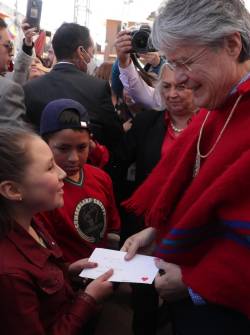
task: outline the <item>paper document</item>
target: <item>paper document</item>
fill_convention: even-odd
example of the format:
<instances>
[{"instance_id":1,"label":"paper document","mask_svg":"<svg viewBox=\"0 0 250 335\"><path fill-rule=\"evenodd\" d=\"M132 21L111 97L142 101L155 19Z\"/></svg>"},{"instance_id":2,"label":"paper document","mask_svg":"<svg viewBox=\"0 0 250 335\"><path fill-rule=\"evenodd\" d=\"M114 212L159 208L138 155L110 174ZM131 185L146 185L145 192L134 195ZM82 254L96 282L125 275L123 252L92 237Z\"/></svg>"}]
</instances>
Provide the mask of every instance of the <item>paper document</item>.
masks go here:
<instances>
[{"instance_id":1,"label":"paper document","mask_svg":"<svg viewBox=\"0 0 250 335\"><path fill-rule=\"evenodd\" d=\"M112 250L100 248L96 248L88 260L90 261L98 263L98 265L96 268L88 269L84 269L80 274L81 277L95 279L110 269L114 269L114 273L109 280L113 282L125 282L134 283L151 284L153 281L159 269L155 266L154 257L141 255L136 255L132 259L128 261L124 259L126 252Z\"/></svg>"}]
</instances>

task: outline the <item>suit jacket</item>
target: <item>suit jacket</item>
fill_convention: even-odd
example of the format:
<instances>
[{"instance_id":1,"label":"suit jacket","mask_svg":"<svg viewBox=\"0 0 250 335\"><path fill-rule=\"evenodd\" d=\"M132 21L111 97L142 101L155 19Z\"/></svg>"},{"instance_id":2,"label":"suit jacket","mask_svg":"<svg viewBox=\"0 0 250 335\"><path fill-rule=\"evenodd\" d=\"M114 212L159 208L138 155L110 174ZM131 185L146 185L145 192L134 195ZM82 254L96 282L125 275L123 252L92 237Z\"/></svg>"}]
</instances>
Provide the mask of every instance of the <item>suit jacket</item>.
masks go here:
<instances>
[{"instance_id":1,"label":"suit jacket","mask_svg":"<svg viewBox=\"0 0 250 335\"><path fill-rule=\"evenodd\" d=\"M120 167L121 172L120 179L118 176L114 186L119 202L130 197L134 191L148 176L160 160L161 156L161 150L166 132L165 111L147 110L143 110L142 112L138 113L133 121L133 124L131 128L124 136L122 140L111 154L110 164L118 171ZM127 238L140 230L144 227L143 219L136 217L133 213L129 213L120 208L120 213L122 221L121 238L121 245ZM126 181L127 170L128 166L135 162L136 164L135 182Z\"/></svg>"},{"instance_id":2,"label":"suit jacket","mask_svg":"<svg viewBox=\"0 0 250 335\"><path fill-rule=\"evenodd\" d=\"M14 121L22 122L25 112L24 93L22 87L13 81L1 76L0 77L0 107L1 105L0 113L0 124L6 124L16 122Z\"/></svg>"},{"instance_id":3,"label":"suit jacket","mask_svg":"<svg viewBox=\"0 0 250 335\"><path fill-rule=\"evenodd\" d=\"M131 128L124 136L121 142L116 147L111 154L111 158L113 166L121 166L125 169L134 162L136 163L136 178L135 182L136 186L142 183L148 176L159 161L161 157L161 150L166 131L165 111L145 110L137 114L133 122L133 124Z\"/></svg>"},{"instance_id":4,"label":"suit jacket","mask_svg":"<svg viewBox=\"0 0 250 335\"><path fill-rule=\"evenodd\" d=\"M45 106L51 101L56 99L65 98L76 100L80 103L88 110L92 127L92 131L99 142L106 145L111 148L116 141L122 136L122 127L120 123L111 101L111 90L108 82L92 77L76 68L73 64L67 63L59 63L54 66L51 72L41 77L28 82L24 85L25 97L25 101L27 109L27 121L31 122L39 130L41 114Z\"/></svg>"}]
</instances>

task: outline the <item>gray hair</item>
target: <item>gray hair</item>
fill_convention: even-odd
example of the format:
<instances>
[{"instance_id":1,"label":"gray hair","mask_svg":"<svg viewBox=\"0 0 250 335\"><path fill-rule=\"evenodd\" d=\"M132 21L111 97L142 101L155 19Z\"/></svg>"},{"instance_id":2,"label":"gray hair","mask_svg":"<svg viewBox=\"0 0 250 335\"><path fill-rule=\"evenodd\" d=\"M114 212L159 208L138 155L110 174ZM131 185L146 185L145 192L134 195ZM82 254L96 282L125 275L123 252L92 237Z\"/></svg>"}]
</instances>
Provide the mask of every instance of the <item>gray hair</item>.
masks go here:
<instances>
[{"instance_id":1,"label":"gray hair","mask_svg":"<svg viewBox=\"0 0 250 335\"><path fill-rule=\"evenodd\" d=\"M198 45L220 46L224 38L235 32L240 32L243 46L239 59L242 62L250 58L250 15L244 5L244 1L237 0L168 0L161 7L153 25L152 34L153 43L156 48L160 50L170 50L182 43L194 43Z\"/></svg>"}]
</instances>

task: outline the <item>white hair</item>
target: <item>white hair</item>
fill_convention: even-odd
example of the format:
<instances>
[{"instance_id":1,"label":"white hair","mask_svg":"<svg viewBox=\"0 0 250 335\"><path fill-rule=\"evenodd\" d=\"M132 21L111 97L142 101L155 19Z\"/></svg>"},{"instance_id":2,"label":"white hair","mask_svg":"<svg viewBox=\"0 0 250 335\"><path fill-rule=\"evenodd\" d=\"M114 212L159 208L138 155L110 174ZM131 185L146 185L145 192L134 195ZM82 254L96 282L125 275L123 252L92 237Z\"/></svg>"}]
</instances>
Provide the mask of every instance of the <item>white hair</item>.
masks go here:
<instances>
[{"instance_id":1,"label":"white hair","mask_svg":"<svg viewBox=\"0 0 250 335\"><path fill-rule=\"evenodd\" d=\"M239 61L244 61L250 58L250 15L244 5L244 2L240 0L168 0L161 7L155 20L152 31L152 37L154 46L160 50L170 50L183 43L194 43L198 45L211 46L220 46L223 39L228 36L236 32L240 33L243 45Z\"/></svg>"}]
</instances>

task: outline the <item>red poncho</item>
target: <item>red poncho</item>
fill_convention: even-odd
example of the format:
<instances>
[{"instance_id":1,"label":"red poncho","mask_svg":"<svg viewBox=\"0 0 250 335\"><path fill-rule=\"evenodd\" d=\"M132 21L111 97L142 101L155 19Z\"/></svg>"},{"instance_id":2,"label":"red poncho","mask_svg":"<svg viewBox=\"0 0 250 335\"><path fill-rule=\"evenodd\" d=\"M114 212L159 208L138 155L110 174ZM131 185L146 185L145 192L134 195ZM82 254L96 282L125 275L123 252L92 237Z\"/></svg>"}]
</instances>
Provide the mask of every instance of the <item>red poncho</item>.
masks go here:
<instances>
[{"instance_id":1,"label":"red poncho","mask_svg":"<svg viewBox=\"0 0 250 335\"><path fill-rule=\"evenodd\" d=\"M158 247L155 254L166 261L181 265L184 283L210 302L227 306L242 312L250 317L250 79L239 86L237 93L229 97L224 106L218 110L212 111L205 125L201 141L201 153L207 153L216 141L238 96L243 95L232 117L215 149L207 158L203 159L199 174L194 179L192 175L195 162L197 142L200 129L207 111L202 110L192 123L178 139L167 156L162 159L144 183L125 204L126 208L133 211L139 215L144 215L147 225L157 228L158 232Z\"/></svg>"}]
</instances>

